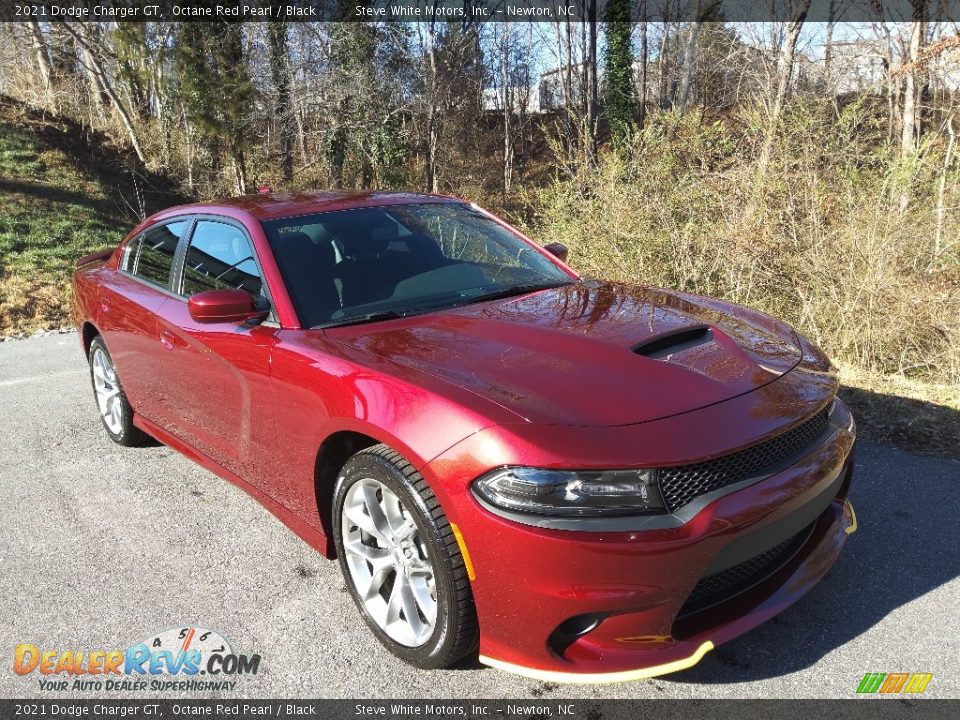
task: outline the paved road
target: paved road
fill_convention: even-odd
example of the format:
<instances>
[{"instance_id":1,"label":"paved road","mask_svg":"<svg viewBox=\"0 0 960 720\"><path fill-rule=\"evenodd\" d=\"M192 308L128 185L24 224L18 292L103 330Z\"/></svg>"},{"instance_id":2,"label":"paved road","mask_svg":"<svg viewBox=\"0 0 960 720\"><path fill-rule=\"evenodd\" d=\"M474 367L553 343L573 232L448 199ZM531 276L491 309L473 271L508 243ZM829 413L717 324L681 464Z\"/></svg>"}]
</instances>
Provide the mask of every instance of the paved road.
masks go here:
<instances>
[{"instance_id":1,"label":"paved road","mask_svg":"<svg viewBox=\"0 0 960 720\"><path fill-rule=\"evenodd\" d=\"M0 343L0 698L38 695L37 675L18 677L11 671L14 645L26 641L51 649L124 648L157 631L190 623L218 629L242 652L262 654L261 674L241 679L231 697L520 697L543 698L746 697L849 697L865 671L934 672L928 695L960 698L960 532L960 464L873 445L861 445L853 496L861 527L826 580L801 602L764 627L707 655L699 666L674 676L613 686L552 686L473 665L458 670L425 672L409 668L381 649L361 622L335 566L312 551L246 494L163 446L125 449L112 444L101 430L76 335L66 334Z\"/></svg>"}]
</instances>

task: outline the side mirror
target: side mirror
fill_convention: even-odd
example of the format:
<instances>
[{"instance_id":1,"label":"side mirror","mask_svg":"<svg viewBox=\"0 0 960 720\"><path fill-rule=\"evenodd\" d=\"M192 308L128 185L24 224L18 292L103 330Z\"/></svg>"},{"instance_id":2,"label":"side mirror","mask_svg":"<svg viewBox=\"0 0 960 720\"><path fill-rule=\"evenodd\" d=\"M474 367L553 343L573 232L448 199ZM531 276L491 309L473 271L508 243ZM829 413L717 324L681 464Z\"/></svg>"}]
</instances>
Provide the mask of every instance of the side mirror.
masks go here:
<instances>
[{"instance_id":1,"label":"side mirror","mask_svg":"<svg viewBox=\"0 0 960 720\"><path fill-rule=\"evenodd\" d=\"M568 257L568 247L560 243L551 243L544 246L544 249L565 263Z\"/></svg>"},{"instance_id":2,"label":"side mirror","mask_svg":"<svg viewBox=\"0 0 960 720\"><path fill-rule=\"evenodd\" d=\"M244 322L255 319L262 320L268 315L269 311L257 308L254 297L245 291L233 289L204 291L194 295L188 299L188 309L191 316L195 321L202 323L225 323Z\"/></svg>"}]
</instances>

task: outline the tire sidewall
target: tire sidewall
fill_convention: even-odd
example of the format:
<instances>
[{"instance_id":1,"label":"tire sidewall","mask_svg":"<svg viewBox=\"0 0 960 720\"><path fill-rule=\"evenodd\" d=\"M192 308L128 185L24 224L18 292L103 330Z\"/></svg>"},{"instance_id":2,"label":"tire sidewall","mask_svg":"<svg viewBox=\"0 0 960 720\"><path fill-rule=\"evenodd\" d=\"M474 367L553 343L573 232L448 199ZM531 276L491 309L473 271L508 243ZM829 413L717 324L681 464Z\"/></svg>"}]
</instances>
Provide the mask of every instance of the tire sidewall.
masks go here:
<instances>
[{"instance_id":1,"label":"tire sidewall","mask_svg":"<svg viewBox=\"0 0 960 720\"><path fill-rule=\"evenodd\" d=\"M127 445L134 439L136 431L133 421L133 414L132 409L126 397L118 372L107 347L101 336L96 336L91 343L88 352L88 362L90 374L91 386L93 388L98 415L100 415L100 407L96 397L96 388L94 376L94 354L97 349L101 350L106 356L113 367L117 385L119 390L119 395L121 406L121 429L119 433L114 433L107 425L102 416L100 416L101 425L111 439L121 445Z\"/></svg>"},{"instance_id":2,"label":"tire sidewall","mask_svg":"<svg viewBox=\"0 0 960 720\"><path fill-rule=\"evenodd\" d=\"M337 555L347 588L365 621L383 645L395 655L409 663L424 668L439 667L438 663L446 654L448 644L452 641L451 618L457 610L454 599L451 560L444 546L438 539L438 531L424 500L403 474L386 459L372 454L361 453L348 461L340 475L334 492L333 521L334 539ZM375 479L393 490L413 515L420 535L426 545L433 565L438 603L436 624L432 635L423 645L416 647L401 645L388 636L370 616L355 586L343 551L342 528L342 509L347 492L356 482L366 478Z\"/></svg>"}]
</instances>

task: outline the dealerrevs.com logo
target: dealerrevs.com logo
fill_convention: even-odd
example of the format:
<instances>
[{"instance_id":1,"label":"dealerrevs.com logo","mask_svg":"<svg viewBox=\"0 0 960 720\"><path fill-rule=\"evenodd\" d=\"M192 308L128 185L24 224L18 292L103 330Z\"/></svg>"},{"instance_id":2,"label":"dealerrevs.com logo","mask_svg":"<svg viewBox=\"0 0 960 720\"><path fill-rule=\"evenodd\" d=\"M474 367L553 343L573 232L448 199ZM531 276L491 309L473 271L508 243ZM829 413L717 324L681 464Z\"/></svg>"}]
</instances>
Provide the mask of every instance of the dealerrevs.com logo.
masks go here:
<instances>
[{"instance_id":1,"label":"dealerrevs.com logo","mask_svg":"<svg viewBox=\"0 0 960 720\"><path fill-rule=\"evenodd\" d=\"M238 654L223 635L203 627L184 627L162 631L124 649L48 649L29 643L17 644L14 654L13 670L17 675L37 677L40 691L144 691L148 690L193 691L233 690L237 683L236 676L258 674L261 658L259 654Z\"/></svg>"}]
</instances>

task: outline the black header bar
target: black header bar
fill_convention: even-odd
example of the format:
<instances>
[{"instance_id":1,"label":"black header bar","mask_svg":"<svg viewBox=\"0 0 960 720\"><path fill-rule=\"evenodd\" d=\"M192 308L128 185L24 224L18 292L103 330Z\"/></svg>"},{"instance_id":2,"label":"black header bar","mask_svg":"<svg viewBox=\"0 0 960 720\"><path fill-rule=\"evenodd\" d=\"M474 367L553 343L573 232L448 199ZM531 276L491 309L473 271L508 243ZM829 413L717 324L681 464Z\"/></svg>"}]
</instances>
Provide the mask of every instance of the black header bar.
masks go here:
<instances>
[{"instance_id":1,"label":"black header bar","mask_svg":"<svg viewBox=\"0 0 960 720\"><path fill-rule=\"evenodd\" d=\"M555 720L643 720L650 717L659 720L745 720L773 718L777 720L809 720L813 718L829 718L837 720L921 720L957 717L960 701L914 699L907 702L897 696L890 699L858 700L571 700L558 699L476 700L335 700L241 699L195 700L186 699L122 700L70 699L0 700L0 717L12 720L73 720L119 718L126 720L169 720L176 719L237 720L251 718L289 718L335 720L350 718L357 720L396 720L400 719L437 720L451 718L495 720L512 718L516 720L547 718Z\"/></svg>"},{"instance_id":2,"label":"black header bar","mask_svg":"<svg viewBox=\"0 0 960 720\"><path fill-rule=\"evenodd\" d=\"M605 19L608 0L0 0L0 22L114 21L119 22L184 21L286 21L291 22L314 21L418 22L445 21L478 22L580 22L594 18L601 22ZM802 0L629 0L633 20L654 22L695 20L737 22L760 21L783 21L796 18ZM804 18L808 22L853 22L960 21L960 0L812 0Z\"/></svg>"}]
</instances>

